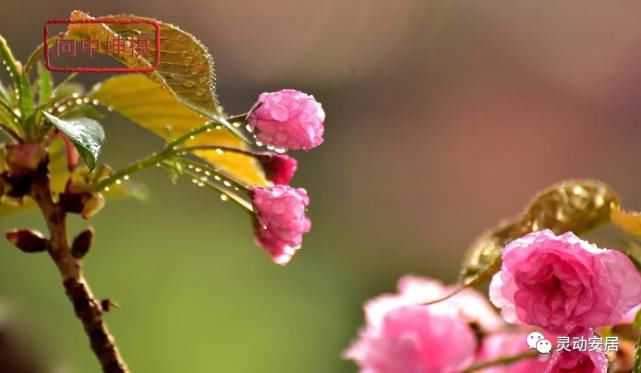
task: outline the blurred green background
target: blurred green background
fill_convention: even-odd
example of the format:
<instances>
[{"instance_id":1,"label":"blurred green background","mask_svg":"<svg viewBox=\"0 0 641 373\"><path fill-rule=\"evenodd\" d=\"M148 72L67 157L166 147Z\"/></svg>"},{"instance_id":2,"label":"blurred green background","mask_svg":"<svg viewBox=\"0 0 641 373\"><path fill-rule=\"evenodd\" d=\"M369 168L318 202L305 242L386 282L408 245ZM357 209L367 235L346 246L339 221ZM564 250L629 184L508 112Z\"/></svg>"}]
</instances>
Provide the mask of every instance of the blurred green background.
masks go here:
<instances>
[{"instance_id":1,"label":"blurred green background","mask_svg":"<svg viewBox=\"0 0 641 373\"><path fill-rule=\"evenodd\" d=\"M362 321L361 303L371 296L393 289L398 276L410 272L453 281L467 244L481 231L520 211L533 193L558 180L580 177L599 178L615 187L628 207L641 209L638 142L641 137L641 30L638 26L641 3L505 1L424 0L375 1L301 0L59 1L4 0L0 6L0 31L22 61L42 39L42 27L49 18L65 18L73 8L88 11L94 16L129 12L174 23L199 37L215 56L219 96L229 113L246 112L260 92L288 87L311 92L323 103L327 114L325 144L310 153L295 153L301 164L294 184L310 190L313 228L300 252L286 268L277 267L253 244L251 223L245 213L185 180L174 187L159 169L135 176L150 186L150 201L113 200L91 223L97 230L96 242L86 262L87 276L98 296L115 298L123 307L106 317L133 372L354 372L354 365L339 358ZM20 352L45 367L36 372L95 372L99 369L67 301L54 266L45 255L23 255L6 243L0 243L0 326L21 336ZM103 160L117 167L160 148L160 140L113 114L103 121L108 134ZM44 227L36 213L2 219L0 228ZM85 74L79 79L89 85L104 76ZM76 218L71 226L74 234L88 224ZM0 339L0 364L8 344L15 340Z\"/></svg>"}]
</instances>

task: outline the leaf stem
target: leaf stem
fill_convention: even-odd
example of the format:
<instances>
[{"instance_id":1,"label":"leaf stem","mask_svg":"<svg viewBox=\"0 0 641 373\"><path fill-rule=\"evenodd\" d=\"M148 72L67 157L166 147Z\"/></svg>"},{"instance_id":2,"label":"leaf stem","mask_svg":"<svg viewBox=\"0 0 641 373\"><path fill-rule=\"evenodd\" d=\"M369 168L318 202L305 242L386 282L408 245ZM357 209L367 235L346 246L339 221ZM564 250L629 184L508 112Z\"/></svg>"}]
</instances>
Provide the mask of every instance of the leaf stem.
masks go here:
<instances>
[{"instance_id":1,"label":"leaf stem","mask_svg":"<svg viewBox=\"0 0 641 373\"><path fill-rule=\"evenodd\" d=\"M536 358L539 354L536 350L530 350L520 353L516 354L502 357L492 360L474 365L471 366L462 371L462 373L469 373L481 370L486 368L495 366L500 365L506 365L514 363L523 360L532 358Z\"/></svg>"}]
</instances>

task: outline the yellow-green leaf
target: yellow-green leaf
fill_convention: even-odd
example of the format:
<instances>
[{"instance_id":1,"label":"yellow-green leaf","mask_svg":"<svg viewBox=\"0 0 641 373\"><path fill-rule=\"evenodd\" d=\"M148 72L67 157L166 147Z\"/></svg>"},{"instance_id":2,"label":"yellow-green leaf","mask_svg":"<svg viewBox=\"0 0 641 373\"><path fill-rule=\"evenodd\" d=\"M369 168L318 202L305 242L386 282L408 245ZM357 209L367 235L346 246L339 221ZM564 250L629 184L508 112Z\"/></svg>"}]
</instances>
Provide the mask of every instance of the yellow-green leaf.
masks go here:
<instances>
[{"instance_id":1,"label":"yellow-green leaf","mask_svg":"<svg viewBox=\"0 0 641 373\"><path fill-rule=\"evenodd\" d=\"M164 139L171 140L206 123L207 119L193 110L183 105L157 83L142 74L127 74L113 77L95 86L90 94L91 98L96 99L103 105L109 106L134 122L148 129ZM201 150L194 153L241 182L251 185L263 185L267 184L263 171L255 159L247 155L231 152L218 153L214 151ZM244 143L224 128L221 129L203 133L186 142L186 146L208 145L244 148Z\"/></svg>"},{"instance_id":2,"label":"yellow-green leaf","mask_svg":"<svg viewBox=\"0 0 641 373\"><path fill-rule=\"evenodd\" d=\"M157 22L160 30L160 64L153 72L145 73L148 77L167 89L178 100L187 107L209 118L218 118L222 113L222 109L219 104L215 91L215 78L213 58L202 43L192 35L182 30L176 26L151 19L129 15L120 15L106 17L112 19L132 18ZM154 39L155 31L153 25L137 22L130 23L71 23L68 28L68 37L80 39L90 36L100 41L103 50L107 50L108 40L112 40L116 37L124 37L144 34L149 38ZM156 47L153 39L149 44L149 56L133 53L111 54L109 55L128 67L137 68L154 66ZM75 21L94 19L81 11L73 11L70 18ZM245 139L244 135L233 127L225 124L231 132L240 138ZM130 52L132 44L127 41L126 44Z\"/></svg>"},{"instance_id":3,"label":"yellow-green leaf","mask_svg":"<svg viewBox=\"0 0 641 373\"><path fill-rule=\"evenodd\" d=\"M641 238L641 214L638 212L626 211L622 209L617 205L613 210L612 208L611 217L612 223L618 228L627 233Z\"/></svg>"}]
</instances>

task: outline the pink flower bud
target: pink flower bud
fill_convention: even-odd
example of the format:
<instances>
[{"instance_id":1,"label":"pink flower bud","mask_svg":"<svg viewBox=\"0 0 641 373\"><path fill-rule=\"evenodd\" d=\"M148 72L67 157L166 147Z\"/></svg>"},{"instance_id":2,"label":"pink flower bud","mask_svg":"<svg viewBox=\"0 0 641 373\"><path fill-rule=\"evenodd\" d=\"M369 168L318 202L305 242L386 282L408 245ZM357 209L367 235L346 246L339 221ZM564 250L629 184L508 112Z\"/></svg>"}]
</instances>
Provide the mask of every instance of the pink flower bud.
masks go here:
<instances>
[{"instance_id":1,"label":"pink flower bud","mask_svg":"<svg viewBox=\"0 0 641 373\"><path fill-rule=\"evenodd\" d=\"M301 245L303 234L309 231L311 227L311 221L305 215L305 209L309 202L309 198L305 189L299 188L295 189L288 186L279 186L270 187L257 187L252 190L252 200L255 213L255 237L257 244L269 252L274 262L281 265L286 265Z\"/></svg>"},{"instance_id":2,"label":"pink flower bud","mask_svg":"<svg viewBox=\"0 0 641 373\"><path fill-rule=\"evenodd\" d=\"M323 140L325 113L321 105L313 96L291 89L286 89L275 92L262 93L248 116L249 125L256 133L257 140L265 144L279 148L299 150L309 150L321 144Z\"/></svg>"},{"instance_id":3,"label":"pink flower bud","mask_svg":"<svg viewBox=\"0 0 641 373\"><path fill-rule=\"evenodd\" d=\"M288 185L297 170L297 160L286 155L278 154L265 154L258 157L265 171L267 178L275 184L280 185Z\"/></svg>"}]
</instances>

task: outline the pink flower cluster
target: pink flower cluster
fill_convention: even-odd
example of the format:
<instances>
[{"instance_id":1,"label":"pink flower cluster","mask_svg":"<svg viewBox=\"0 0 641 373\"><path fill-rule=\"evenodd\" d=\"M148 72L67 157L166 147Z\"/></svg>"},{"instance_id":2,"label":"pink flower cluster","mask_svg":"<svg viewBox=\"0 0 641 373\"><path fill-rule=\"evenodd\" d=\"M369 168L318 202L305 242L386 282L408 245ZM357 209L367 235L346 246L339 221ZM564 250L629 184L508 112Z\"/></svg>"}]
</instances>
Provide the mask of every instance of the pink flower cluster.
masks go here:
<instances>
[{"instance_id":1,"label":"pink flower cluster","mask_svg":"<svg viewBox=\"0 0 641 373\"><path fill-rule=\"evenodd\" d=\"M446 373L459 372L472 364L527 350L526 331L508 332L505 323L481 294L475 290L467 289L444 301L430 305L423 304L443 297L455 290L434 280L410 276L405 276L398 281L398 293L381 295L365 303L366 323L358 337L344 353L344 357L355 361L363 373L427 372ZM510 367L510 372L540 372L547 364L547 358L524 360ZM483 370L486 373L498 373L504 370ZM476 335L489 335L480 341Z\"/></svg>"},{"instance_id":2,"label":"pink flower cluster","mask_svg":"<svg viewBox=\"0 0 641 373\"><path fill-rule=\"evenodd\" d=\"M256 155L262 165L267 177L275 186L254 188L250 191L255 217L255 241L270 254L274 262L281 265L286 265L302 244L302 236L311 229L311 220L305 216L305 210L309 203L309 198L305 189L288 186L296 171L298 165L295 159L283 154L264 153ZM323 140L325 114L320 103L312 96L296 90L285 89L275 92L262 93L247 117L248 125L255 133L255 138L272 149L287 150L309 150L321 144Z\"/></svg>"},{"instance_id":3,"label":"pink flower cluster","mask_svg":"<svg viewBox=\"0 0 641 373\"><path fill-rule=\"evenodd\" d=\"M473 365L528 351L526 338L532 330L544 333L545 339L555 341L557 336L594 337L597 327L613 325L630 316L630 311L641 303L641 276L628 257L617 251L598 248L580 239L570 232L557 236L547 229L529 234L510 243L503 249L501 270L493 277L490 288L490 300L501 309L501 319L477 291L467 289L444 301L428 305L424 304L454 291L433 280L405 277L400 280L398 294L383 295L365 303L366 325L344 355L358 364L362 373L431 372L459 372ZM519 373L534 372L557 373L607 373L608 361L602 348L586 350L563 350L520 360L508 365L495 365L479 371L486 373Z\"/></svg>"}]
</instances>

